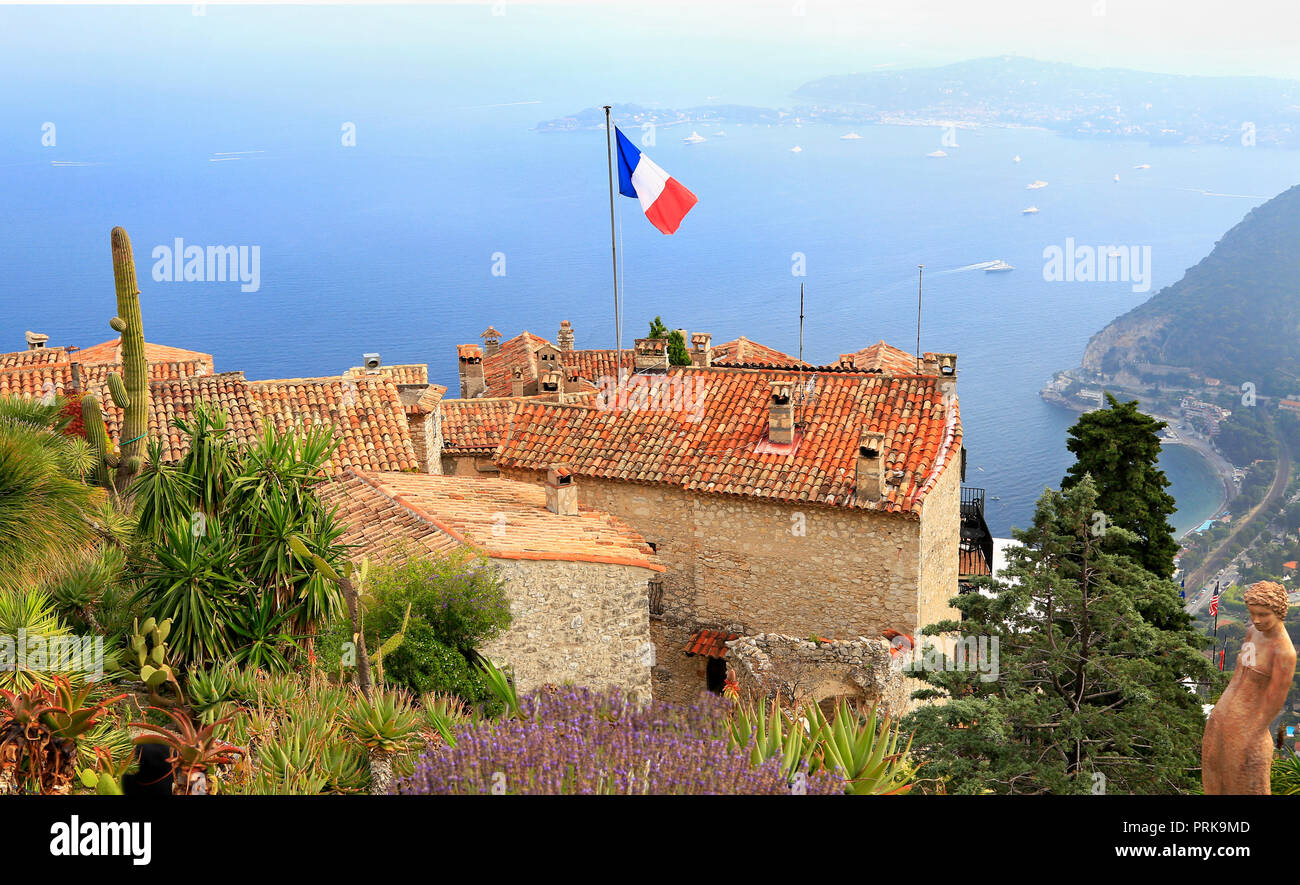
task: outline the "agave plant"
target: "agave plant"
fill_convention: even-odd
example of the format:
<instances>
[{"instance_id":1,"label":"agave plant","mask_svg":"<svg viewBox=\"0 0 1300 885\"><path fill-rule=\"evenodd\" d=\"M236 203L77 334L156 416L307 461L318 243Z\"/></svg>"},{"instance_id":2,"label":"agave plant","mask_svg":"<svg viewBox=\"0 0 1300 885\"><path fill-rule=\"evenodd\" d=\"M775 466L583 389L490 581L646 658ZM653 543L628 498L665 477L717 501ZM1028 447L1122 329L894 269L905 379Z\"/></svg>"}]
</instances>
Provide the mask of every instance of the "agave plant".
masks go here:
<instances>
[{"instance_id":1,"label":"agave plant","mask_svg":"<svg viewBox=\"0 0 1300 885\"><path fill-rule=\"evenodd\" d=\"M367 751L369 758L371 794L389 794L393 784L393 757L398 753L412 749L419 744L420 716L412 707L405 694L394 690L373 689L368 697L358 691L354 693L351 707L343 723L344 731Z\"/></svg>"},{"instance_id":2,"label":"agave plant","mask_svg":"<svg viewBox=\"0 0 1300 885\"><path fill-rule=\"evenodd\" d=\"M811 739L814 745L812 753L813 768L838 772L848 783L846 792L852 795L900 795L911 791L915 768L908 758L912 740L899 750L901 737L897 725L892 726L888 716L879 716L875 705L866 715L841 697L833 717L827 717L818 705L810 703L803 709L809 721Z\"/></svg>"},{"instance_id":3,"label":"agave plant","mask_svg":"<svg viewBox=\"0 0 1300 885\"><path fill-rule=\"evenodd\" d=\"M1271 775L1271 791L1273 795L1300 795L1300 757L1286 751L1281 758L1275 758L1272 764Z\"/></svg>"},{"instance_id":4,"label":"agave plant","mask_svg":"<svg viewBox=\"0 0 1300 885\"><path fill-rule=\"evenodd\" d=\"M53 681L54 691L40 684L33 684L22 694L0 689L0 782L10 789L28 789L44 794L68 793L76 773L79 740L94 727L109 706L126 695L120 695L91 703L89 698L95 686L88 684L76 690L64 676L54 676Z\"/></svg>"},{"instance_id":5,"label":"agave plant","mask_svg":"<svg viewBox=\"0 0 1300 885\"><path fill-rule=\"evenodd\" d=\"M781 708L779 702L760 699L753 702L738 702L728 721L732 746L743 749L748 748L752 764L756 766L775 756L781 759L781 770L788 780L793 780L797 773L808 765L816 745L807 732L804 724L796 717L789 717Z\"/></svg>"},{"instance_id":6,"label":"agave plant","mask_svg":"<svg viewBox=\"0 0 1300 885\"><path fill-rule=\"evenodd\" d=\"M516 688L509 674L489 660L485 658L480 661L480 667L484 674L487 685L495 697L505 705L508 715L521 720L524 715Z\"/></svg>"},{"instance_id":7,"label":"agave plant","mask_svg":"<svg viewBox=\"0 0 1300 885\"><path fill-rule=\"evenodd\" d=\"M290 663L285 651L296 647L296 638L286 630L293 612L277 613L274 597L268 593L263 595L260 602L246 604L235 612L230 623L230 630L244 643L235 647L234 660L240 665L253 669L282 674L290 670Z\"/></svg>"},{"instance_id":8,"label":"agave plant","mask_svg":"<svg viewBox=\"0 0 1300 885\"><path fill-rule=\"evenodd\" d=\"M173 767L173 794L204 795L214 792L214 783L209 774L210 770L219 765L228 765L247 754L246 750L216 738L216 731L231 721L228 717L197 728L189 715L168 708L149 707L168 717L176 727L170 730L154 724L137 722L130 725L145 732L135 739L136 744L159 744L169 748L168 761Z\"/></svg>"}]
</instances>

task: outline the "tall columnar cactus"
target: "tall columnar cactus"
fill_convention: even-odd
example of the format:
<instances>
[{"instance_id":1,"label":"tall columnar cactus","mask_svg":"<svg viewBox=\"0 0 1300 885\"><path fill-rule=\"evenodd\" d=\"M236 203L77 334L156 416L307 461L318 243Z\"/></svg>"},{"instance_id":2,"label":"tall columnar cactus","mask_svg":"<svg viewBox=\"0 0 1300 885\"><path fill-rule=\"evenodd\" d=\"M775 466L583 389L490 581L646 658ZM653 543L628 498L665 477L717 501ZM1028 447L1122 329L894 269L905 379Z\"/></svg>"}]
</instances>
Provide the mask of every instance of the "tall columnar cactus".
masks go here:
<instances>
[{"instance_id":1,"label":"tall columnar cactus","mask_svg":"<svg viewBox=\"0 0 1300 885\"><path fill-rule=\"evenodd\" d=\"M87 438L101 458L96 474L102 485L113 488L120 494L124 493L142 466L148 415L148 374L139 298L139 290L130 239L124 228L114 227L111 233L111 243L118 314L110 320L109 326L121 336L120 349L124 378L113 372L108 379L109 391L114 403L123 413L119 434L119 452L112 452L98 400L92 395L83 396L82 413Z\"/></svg>"}]
</instances>

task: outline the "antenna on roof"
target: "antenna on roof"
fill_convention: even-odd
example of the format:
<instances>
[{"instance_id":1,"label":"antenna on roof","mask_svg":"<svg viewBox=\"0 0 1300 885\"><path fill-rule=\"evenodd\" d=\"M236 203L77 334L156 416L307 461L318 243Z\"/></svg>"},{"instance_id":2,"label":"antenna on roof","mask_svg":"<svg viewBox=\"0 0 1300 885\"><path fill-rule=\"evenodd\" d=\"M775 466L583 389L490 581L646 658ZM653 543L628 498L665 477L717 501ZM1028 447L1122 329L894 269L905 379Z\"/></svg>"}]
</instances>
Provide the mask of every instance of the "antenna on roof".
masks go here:
<instances>
[{"instance_id":1,"label":"antenna on roof","mask_svg":"<svg viewBox=\"0 0 1300 885\"><path fill-rule=\"evenodd\" d=\"M800 290L799 340L798 356L799 370L799 406L798 427L803 427L804 421L804 405L806 401L806 396L803 387L803 344L804 322L804 285L801 281Z\"/></svg>"},{"instance_id":2,"label":"antenna on roof","mask_svg":"<svg viewBox=\"0 0 1300 885\"><path fill-rule=\"evenodd\" d=\"M917 341L915 354L916 364L916 373L920 375L921 367L920 349L921 327L921 318L922 296L923 264L918 264L918 294L917 317Z\"/></svg>"}]
</instances>

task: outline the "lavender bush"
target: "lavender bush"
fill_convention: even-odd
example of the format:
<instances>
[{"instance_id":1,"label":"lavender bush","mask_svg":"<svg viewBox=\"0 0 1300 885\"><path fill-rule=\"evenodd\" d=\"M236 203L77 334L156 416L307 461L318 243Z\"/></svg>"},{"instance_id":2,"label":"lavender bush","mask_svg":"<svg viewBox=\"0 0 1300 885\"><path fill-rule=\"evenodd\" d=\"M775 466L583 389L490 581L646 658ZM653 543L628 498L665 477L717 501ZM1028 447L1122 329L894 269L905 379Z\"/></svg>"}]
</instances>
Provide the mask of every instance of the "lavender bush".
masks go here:
<instances>
[{"instance_id":1,"label":"lavender bush","mask_svg":"<svg viewBox=\"0 0 1300 885\"><path fill-rule=\"evenodd\" d=\"M731 749L727 736L728 702L710 697L691 707L657 702L642 707L632 703L616 690L599 693L581 687L541 690L522 699L522 718L480 722L455 729L455 746L442 746L421 756L412 775L396 784L396 792L404 794L791 794L792 786L781 773L778 757L752 766L747 748ZM796 791L811 794L843 794L844 783L837 775L822 773L797 778Z\"/></svg>"}]
</instances>

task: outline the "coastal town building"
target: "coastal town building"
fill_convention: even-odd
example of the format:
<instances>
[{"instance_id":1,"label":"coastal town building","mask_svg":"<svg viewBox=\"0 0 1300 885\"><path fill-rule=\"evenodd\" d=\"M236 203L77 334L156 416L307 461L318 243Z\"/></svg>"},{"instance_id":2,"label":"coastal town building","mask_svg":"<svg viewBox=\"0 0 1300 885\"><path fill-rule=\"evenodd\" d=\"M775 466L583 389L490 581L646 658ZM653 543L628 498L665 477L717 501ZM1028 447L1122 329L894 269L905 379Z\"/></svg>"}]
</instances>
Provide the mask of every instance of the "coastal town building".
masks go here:
<instances>
[{"instance_id":1,"label":"coastal town building","mask_svg":"<svg viewBox=\"0 0 1300 885\"><path fill-rule=\"evenodd\" d=\"M502 479L348 470L321 488L345 529L340 542L354 546L352 556L381 561L389 557L418 554L441 555L461 549L490 559L503 579L513 618L510 628L479 650L491 659L510 668L520 691L569 682L600 688L616 685L635 697L650 698L654 652L649 629L647 586L665 569L643 538L615 516L582 505L566 473L551 471L545 486Z\"/></svg>"}]
</instances>

